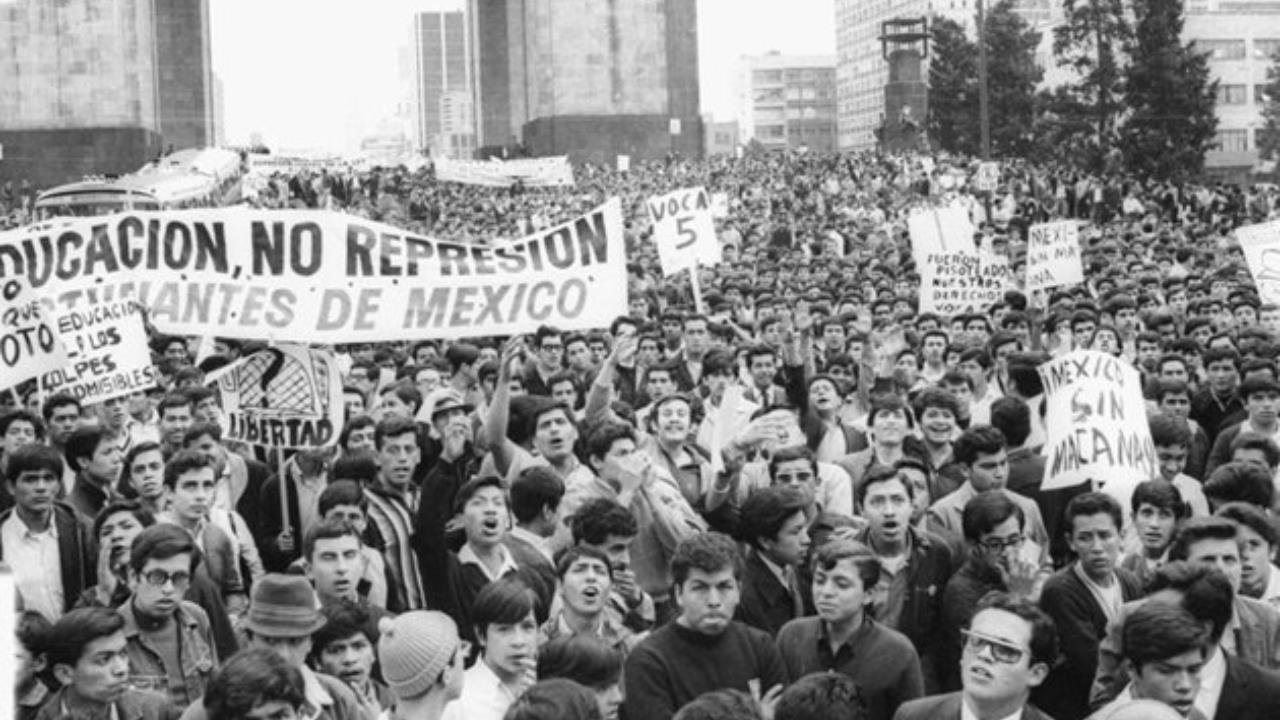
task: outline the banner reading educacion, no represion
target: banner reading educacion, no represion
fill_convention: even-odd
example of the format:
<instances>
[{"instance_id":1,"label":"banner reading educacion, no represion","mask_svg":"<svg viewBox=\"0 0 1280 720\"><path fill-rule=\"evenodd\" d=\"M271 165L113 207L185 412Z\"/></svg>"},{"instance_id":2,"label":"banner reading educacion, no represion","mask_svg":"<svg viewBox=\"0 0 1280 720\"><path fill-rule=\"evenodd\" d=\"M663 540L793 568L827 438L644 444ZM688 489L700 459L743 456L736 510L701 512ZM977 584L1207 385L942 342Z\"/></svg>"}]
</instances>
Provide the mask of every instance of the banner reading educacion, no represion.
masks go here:
<instances>
[{"instance_id":1,"label":"banner reading educacion, no represion","mask_svg":"<svg viewBox=\"0 0 1280 720\"><path fill-rule=\"evenodd\" d=\"M489 246L420 237L395 227L333 212L234 209L128 213L43 223L0 234L0 280L21 275L54 313L97 304L133 300L148 309L151 320L161 332L310 343L342 343L526 333L545 323L567 330L606 326L626 309L626 276L620 203L614 199L577 219L521 239Z\"/></svg>"}]
</instances>

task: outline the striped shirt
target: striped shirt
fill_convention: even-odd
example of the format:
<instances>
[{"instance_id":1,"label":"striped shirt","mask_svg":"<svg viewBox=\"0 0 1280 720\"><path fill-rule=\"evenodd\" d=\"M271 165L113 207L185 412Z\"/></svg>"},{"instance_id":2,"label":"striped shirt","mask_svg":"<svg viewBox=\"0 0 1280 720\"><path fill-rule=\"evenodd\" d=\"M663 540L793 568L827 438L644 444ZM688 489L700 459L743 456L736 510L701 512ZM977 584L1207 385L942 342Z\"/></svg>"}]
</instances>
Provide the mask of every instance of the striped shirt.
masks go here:
<instances>
[{"instance_id":1,"label":"striped shirt","mask_svg":"<svg viewBox=\"0 0 1280 720\"><path fill-rule=\"evenodd\" d=\"M413 511L401 497L371 487L365 489L369 521L382 542L382 552L394 586L388 588L387 607L395 612L424 609L426 605L419 563L411 542L414 523Z\"/></svg>"}]
</instances>

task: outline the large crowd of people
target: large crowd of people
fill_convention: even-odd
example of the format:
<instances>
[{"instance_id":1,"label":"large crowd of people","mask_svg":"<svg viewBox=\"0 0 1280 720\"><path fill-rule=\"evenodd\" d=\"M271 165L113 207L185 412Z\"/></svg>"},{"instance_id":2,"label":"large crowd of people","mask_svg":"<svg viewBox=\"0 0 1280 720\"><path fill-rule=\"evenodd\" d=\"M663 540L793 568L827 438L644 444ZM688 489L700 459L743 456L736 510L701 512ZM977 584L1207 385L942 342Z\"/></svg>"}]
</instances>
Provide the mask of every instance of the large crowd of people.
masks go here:
<instances>
[{"instance_id":1,"label":"large crowd of people","mask_svg":"<svg viewBox=\"0 0 1280 720\"><path fill-rule=\"evenodd\" d=\"M27 384L0 392L0 554L18 589L16 718L28 719L393 720L918 720L1261 719L1280 715L1280 306L1260 297L1232 230L1280 217L1280 194L1265 186L1156 183L1004 161L994 192L973 191L973 159L934 155L821 155L791 152L637 162L625 171L583 164L572 188L491 188L436 182L430 169L311 172L265 179L250 202L263 208L325 208L379 220L423 235L481 243L525 236L620 196L624 208L630 304L609 326L574 332L547 325L526 336L425 339L331 348L344 368L345 423L336 446L282 452L225 439L218 396L205 377L266 343L153 335L156 388L92 405ZM1037 367L1080 348L1112 354L1140 371L1159 472L1132 488L1096 476L1074 487L1045 489L1046 397ZM1086 282L1029 294L1013 285L999 302L948 317L920 310L920 280L906 223L913 211L962 206L983 251L1008 256L1015 279L1025 272L1029 226L1054 219L1077 219ZM724 197L721 264L664 278L644 200L692 185ZM0 217L9 227L31 221L32 190L0 188Z\"/></svg>"}]
</instances>

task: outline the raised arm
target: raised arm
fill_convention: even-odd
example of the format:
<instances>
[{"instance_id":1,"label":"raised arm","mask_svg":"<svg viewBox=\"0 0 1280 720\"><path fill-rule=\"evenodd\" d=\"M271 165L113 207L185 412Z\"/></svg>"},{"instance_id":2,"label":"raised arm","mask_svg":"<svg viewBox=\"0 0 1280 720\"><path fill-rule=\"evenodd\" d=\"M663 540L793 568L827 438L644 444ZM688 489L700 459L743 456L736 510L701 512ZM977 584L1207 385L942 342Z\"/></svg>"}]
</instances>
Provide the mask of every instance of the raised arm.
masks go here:
<instances>
[{"instance_id":1,"label":"raised arm","mask_svg":"<svg viewBox=\"0 0 1280 720\"><path fill-rule=\"evenodd\" d=\"M495 467L499 474L505 476L512 462L515 447L508 438L511 365L524 354L523 338L516 336L509 339L504 345L494 394L484 422L484 436L487 446L493 454Z\"/></svg>"}]
</instances>

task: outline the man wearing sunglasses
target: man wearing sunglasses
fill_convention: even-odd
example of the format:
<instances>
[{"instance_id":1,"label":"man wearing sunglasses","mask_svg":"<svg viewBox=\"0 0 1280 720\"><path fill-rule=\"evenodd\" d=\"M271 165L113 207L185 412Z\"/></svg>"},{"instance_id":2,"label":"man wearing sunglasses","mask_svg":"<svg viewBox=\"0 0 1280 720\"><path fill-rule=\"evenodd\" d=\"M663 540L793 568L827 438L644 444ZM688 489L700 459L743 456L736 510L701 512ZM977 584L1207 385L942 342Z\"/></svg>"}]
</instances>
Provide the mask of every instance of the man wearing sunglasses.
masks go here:
<instances>
[{"instance_id":1,"label":"man wearing sunglasses","mask_svg":"<svg viewBox=\"0 0 1280 720\"><path fill-rule=\"evenodd\" d=\"M1003 720L1007 718L1026 720L1050 720L1048 716L1029 703L1030 691L1042 683L1058 653L1057 632L1051 619L1031 602L1000 592L993 592L982 599L968 629L964 631L961 662L962 691L913 700L902 705L894 716L894 720Z\"/></svg>"},{"instance_id":2,"label":"man wearing sunglasses","mask_svg":"<svg viewBox=\"0 0 1280 720\"><path fill-rule=\"evenodd\" d=\"M201 699L218 661L209 619L202 607L183 599L199 560L199 551L190 535L177 525L162 523L144 529L133 541L129 563L128 582L132 595L117 610L123 618L131 684L136 688L166 693L176 708L181 709Z\"/></svg>"}]
</instances>

